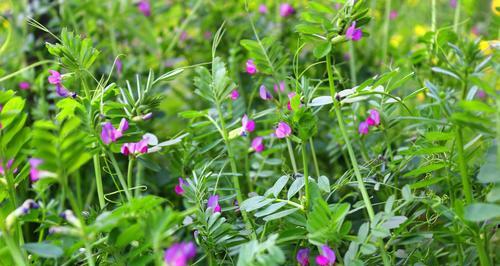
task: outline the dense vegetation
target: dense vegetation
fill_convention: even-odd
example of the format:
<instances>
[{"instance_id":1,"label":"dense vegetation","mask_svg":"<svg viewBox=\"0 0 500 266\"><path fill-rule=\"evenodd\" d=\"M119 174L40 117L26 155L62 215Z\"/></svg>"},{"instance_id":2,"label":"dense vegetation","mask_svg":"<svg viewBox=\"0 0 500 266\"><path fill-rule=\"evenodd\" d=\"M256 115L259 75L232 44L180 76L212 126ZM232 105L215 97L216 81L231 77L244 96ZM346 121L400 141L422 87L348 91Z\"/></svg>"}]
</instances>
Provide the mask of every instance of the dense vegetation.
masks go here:
<instances>
[{"instance_id":1,"label":"dense vegetation","mask_svg":"<svg viewBox=\"0 0 500 266\"><path fill-rule=\"evenodd\" d=\"M500 257L498 224L500 220L500 137L499 52L500 0L357 0L266 1L248 0L0 0L0 265L392 265L499 265Z\"/></svg>"}]
</instances>

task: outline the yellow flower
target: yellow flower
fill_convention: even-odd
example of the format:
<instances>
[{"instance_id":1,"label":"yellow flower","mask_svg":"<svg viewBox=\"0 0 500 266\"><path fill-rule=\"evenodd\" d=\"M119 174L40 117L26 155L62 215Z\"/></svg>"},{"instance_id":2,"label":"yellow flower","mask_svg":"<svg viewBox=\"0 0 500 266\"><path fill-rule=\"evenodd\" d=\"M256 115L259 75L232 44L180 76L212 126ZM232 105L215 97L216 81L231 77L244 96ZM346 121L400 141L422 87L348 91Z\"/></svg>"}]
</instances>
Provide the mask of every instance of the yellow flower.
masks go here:
<instances>
[{"instance_id":1,"label":"yellow flower","mask_svg":"<svg viewBox=\"0 0 500 266\"><path fill-rule=\"evenodd\" d=\"M424 102L424 101L426 97L424 92L423 91L419 92L416 96L418 101L420 102Z\"/></svg>"},{"instance_id":2,"label":"yellow flower","mask_svg":"<svg viewBox=\"0 0 500 266\"><path fill-rule=\"evenodd\" d=\"M414 32L416 36L420 37L424 35L429 31L427 27L419 24L414 27Z\"/></svg>"},{"instance_id":3,"label":"yellow flower","mask_svg":"<svg viewBox=\"0 0 500 266\"><path fill-rule=\"evenodd\" d=\"M494 0L490 3L492 3L491 6L492 11L495 15L499 16L500 14L500 0Z\"/></svg>"},{"instance_id":4,"label":"yellow flower","mask_svg":"<svg viewBox=\"0 0 500 266\"><path fill-rule=\"evenodd\" d=\"M403 37L399 34L394 34L390 39L390 45L396 48L400 45L403 39Z\"/></svg>"},{"instance_id":5,"label":"yellow flower","mask_svg":"<svg viewBox=\"0 0 500 266\"><path fill-rule=\"evenodd\" d=\"M500 41L496 40L492 40L490 41L480 41L479 46L480 49L485 55L489 55L493 53L493 49L498 49L499 46L500 48Z\"/></svg>"}]
</instances>

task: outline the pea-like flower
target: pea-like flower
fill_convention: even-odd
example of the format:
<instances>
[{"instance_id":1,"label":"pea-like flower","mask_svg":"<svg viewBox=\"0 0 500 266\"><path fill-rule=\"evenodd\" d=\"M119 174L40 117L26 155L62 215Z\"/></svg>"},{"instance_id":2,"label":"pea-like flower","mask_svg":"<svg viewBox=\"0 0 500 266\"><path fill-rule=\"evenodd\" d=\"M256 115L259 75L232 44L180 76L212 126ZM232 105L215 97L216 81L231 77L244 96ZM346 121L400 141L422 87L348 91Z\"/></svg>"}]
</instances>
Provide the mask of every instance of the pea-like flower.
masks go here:
<instances>
[{"instance_id":1,"label":"pea-like flower","mask_svg":"<svg viewBox=\"0 0 500 266\"><path fill-rule=\"evenodd\" d=\"M260 4L258 10L260 14L266 14L268 13L268 9L266 5L264 4Z\"/></svg>"},{"instance_id":2,"label":"pea-like flower","mask_svg":"<svg viewBox=\"0 0 500 266\"><path fill-rule=\"evenodd\" d=\"M284 17L288 17L294 14L295 12L295 10L291 4L287 3L282 3L280 6L280 16Z\"/></svg>"},{"instance_id":3,"label":"pea-like flower","mask_svg":"<svg viewBox=\"0 0 500 266\"><path fill-rule=\"evenodd\" d=\"M398 12L396 10L392 10L389 15L389 19L391 20L395 20L398 16Z\"/></svg>"},{"instance_id":4,"label":"pea-like flower","mask_svg":"<svg viewBox=\"0 0 500 266\"><path fill-rule=\"evenodd\" d=\"M24 82L20 82L19 85L18 83L19 89L23 90L27 90L30 89L31 86L29 82L25 81L22 81Z\"/></svg>"},{"instance_id":5,"label":"pea-like flower","mask_svg":"<svg viewBox=\"0 0 500 266\"><path fill-rule=\"evenodd\" d=\"M254 138L251 143L251 147L258 153L262 152L265 148L265 146L263 142L263 137L259 137L261 136Z\"/></svg>"},{"instance_id":6,"label":"pea-like flower","mask_svg":"<svg viewBox=\"0 0 500 266\"><path fill-rule=\"evenodd\" d=\"M9 230L14 224L18 217L25 215L32 209L37 209L40 207L39 206L35 201L31 199L26 199L21 206L17 208L8 215L5 220L6 229Z\"/></svg>"},{"instance_id":7,"label":"pea-like flower","mask_svg":"<svg viewBox=\"0 0 500 266\"><path fill-rule=\"evenodd\" d=\"M357 41L361 39L362 37L362 31L360 28L356 28L356 22L355 20L347 30L345 34L347 40Z\"/></svg>"},{"instance_id":8,"label":"pea-like flower","mask_svg":"<svg viewBox=\"0 0 500 266\"><path fill-rule=\"evenodd\" d=\"M238 99L240 95L239 94L238 90L235 89L231 91L230 96L231 100L233 100L233 101Z\"/></svg>"},{"instance_id":9,"label":"pea-like flower","mask_svg":"<svg viewBox=\"0 0 500 266\"><path fill-rule=\"evenodd\" d=\"M76 93L68 91L63 85L62 82L62 75L57 71L53 70L49 70L49 71L51 74L48 78L49 83L55 85L56 87L56 92L58 96L62 97L66 97L70 96L74 98L76 97Z\"/></svg>"},{"instance_id":10,"label":"pea-like flower","mask_svg":"<svg viewBox=\"0 0 500 266\"><path fill-rule=\"evenodd\" d=\"M53 70L49 70L50 74L51 74L48 78L49 83L55 85L61 84L62 78L61 74L57 71Z\"/></svg>"},{"instance_id":11,"label":"pea-like flower","mask_svg":"<svg viewBox=\"0 0 500 266\"><path fill-rule=\"evenodd\" d=\"M140 0L137 6L139 10L144 16L149 17L151 14L151 8L150 4L148 0Z\"/></svg>"},{"instance_id":12,"label":"pea-like flower","mask_svg":"<svg viewBox=\"0 0 500 266\"><path fill-rule=\"evenodd\" d=\"M285 122L279 122L275 132L276 137L280 139L285 138L291 135L292 131L290 126Z\"/></svg>"},{"instance_id":13,"label":"pea-like flower","mask_svg":"<svg viewBox=\"0 0 500 266\"><path fill-rule=\"evenodd\" d=\"M5 175L6 174L6 170L12 169L11 168L12 166L14 161L12 160L14 159L9 159L11 160L8 160L5 166L6 169L5 170L3 166L3 162L4 161L0 160L0 173L1 175ZM17 171L17 169L15 169L14 168L13 173L16 173Z\"/></svg>"},{"instance_id":14,"label":"pea-like flower","mask_svg":"<svg viewBox=\"0 0 500 266\"><path fill-rule=\"evenodd\" d=\"M44 161L38 158L32 158L29 160L30 168L30 178L31 182L35 182L39 180L42 176L44 172L44 171L38 169L39 165L41 165L43 162Z\"/></svg>"},{"instance_id":15,"label":"pea-like flower","mask_svg":"<svg viewBox=\"0 0 500 266\"><path fill-rule=\"evenodd\" d=\"M253 75L257 73L257 68L253 60L252 59L248 59L246 62L246 71L248 74Z\"/></svg>"},{"instance_id":16,"label":"pea-like flower","mask_svg":"<svg viewBox=\"0 0 500 266\"><path fill-rule=\"evenodd\" d=\"M147 137L143 137L143 139L138 142L132 143L124 143L121 148L121 153L126 156L130 155L134 155L135 156L141 154L147 153L148 151L148 143L149 141Z\"/></svg>"},{"instance_id":17,"label":"pea-like flower","mask_svg":"<svg viewBox=\"0 0 500 266\"><path fill-rule=\"evenodd\" d=\"M375 109L371 109L369 112L369 116L366 121L367 122L369 126L378 126L380 123L380 116L379 112Z\"/></svg>"},{"instance_id":18,"label":"pea-like flower","mask_svg":"<svg viewBox=\"0 0 500 266\"><path fill-rule=\"evenodd\" d=\"M255 127L255 122L254 120L250 120L246 114L244 115L243 116L241 121L242 123L242 133L241 135L245 136L246 134L254 131Z\"/></svg>"},{"instance_id":19,"label":"pea-like flower","mask_svg":"<svg viewBox=\"0 0 500 266\"><path fill-rule=\"evenodd\" d=\"M369 126L368 122L364 121L360 122L358 129L359 134L363 135L367 135L369 131Z\"/></svg>"},{"instance_id":20,"label":"pea-like flower","mask_svg":"<svg viewBox=\"0 0 500 266\"><path fill-rule=\"evenodd\" d=\"M285 90L285 83L284 81L280 81L279 84L274 84L274 91L277 93L284 92Z\"/></svg>"},{"instance_id":21,"label":"pea-like flower","mask_svg":"<svg viewBox=\"0 0 500 266\"><path fill-rule=\"evenodd\" d=\"M303 248L298 251L296 257L297 261L300 265L301 266L308 266L309 264L309 249L307 248Z\"/></svg>"},{"instance_id":22,"label":"pea-like flower","mask_svg":"<svg viewBox=\"0 0 500 266\"><path fill-rule=\"evenodd\" d=\"M101 138L102 140L106 145L110 143L115 141L123 136L123 134L129 127L128 121L124 118L122 118L120 122L119 126L116 130L113 126L111 122L107 122L102 125Z\"/></svg>"},{"instance_id":23,"label":"pea-like flower","mask_svg":"<svg viewBox=\"0 0 500 266\"><path fill-rule=\"evenodd\" d=\"M335 264L336 258L335 252L328 246L327 245L323 245L321 248L321 252L320 250L321 255L316 256L316 263L321 266L332 266Z\"/></svg>"},{"instance_id":24,"label":"pea-like flower","mask_svg":"<svg viewBox=\"0 0 500 266\"><path fill-rule=\"evenodd\" d=\"M185 191L184 190L183 186L188 184L184 181L184 179L182 178L178 178L179 183L175 186L174 190L177 195L183 195Z\"/></svg>"},{"instance_id":25,"label":"pea-like flower","mask_svg":"<svg viewBox=\"0 0 500 266\"><path fill-rule=\"evenodd\" d=\"M188 242L186 243L175 243L167 249L165 250L164 255L164 261L167 266L188 266L188 261L195 257L196 253L196 245L192 242Z\"/></svg>"},{"instance_id":26,"label":"pea-like flower","mask_svg":"<svg viewBox=\"0 0 500 266\"><path fill-rule=\"evenodd\" d=\"M207 204L207 208L211 208L214 213L217 212L221 213L221 206L220 206L218 201L219 197L219 195L211 195L208 199Z\"/></svg>"},{"instance_id":27,"label":"pea-like flower","mask_svg":"<svg viewBox=\"0 0 500 266\"><path fill-rule=\"evenodd\" d=\"M261 99L266 100L271 100L273 98L271 94L267 89L265 86L266 85L261 85L259 89L259 95Z\"/></svg>"}]
</instances>

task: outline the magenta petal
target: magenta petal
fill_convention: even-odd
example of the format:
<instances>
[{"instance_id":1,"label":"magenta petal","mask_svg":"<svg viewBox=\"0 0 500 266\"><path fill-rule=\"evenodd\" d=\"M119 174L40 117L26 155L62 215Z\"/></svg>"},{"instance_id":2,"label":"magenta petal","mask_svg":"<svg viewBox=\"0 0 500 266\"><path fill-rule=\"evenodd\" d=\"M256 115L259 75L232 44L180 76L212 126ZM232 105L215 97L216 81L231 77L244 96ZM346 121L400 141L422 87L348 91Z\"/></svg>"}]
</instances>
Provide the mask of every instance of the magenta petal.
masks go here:
<instances>
[{"instance_id":1,"label":"magenta petal","mask_svg":"<svg viewBox=\"0 0 500 266\"><path fill-rule=\"evenodd\" d=\"M316 257L316 263L320 266L328 266L329 264L328 258L324 257L326 256L319 255L317 256Z\"/></svg>"},{"instance_id":2,"label":"magenta petal","mask_svg":"<svg viewBox=\"0 0 500 266\"><path fill-rule=\"evenodd\" d=\"M212 208L213 212L221 212L221 208L218 202L219 196L217 195L211 195L208 200L207 203L207 208Z\"/></svg>"},{"instance_id":3,"label":"magenta petal","mask_svg":"<svg viewBox=\"0 0 500 266\"><path fill-rule=\"evenodd\" d=\"M230 98L233 100L237 100L239 97L239 92L237 90L233 90L230 95Z\"/></svg>"},{"instance_id":4,"label":"magenta petal","mask_svg":"<svg viewBox=\"0 0 500 266\"><path fill-rule=\"evenodd\" d=\"M367 121L369 125L373 125L378 126L380 123L380 116L379 112L375 109L372 109L368 112L370 112L369 117L367 120Z\"/></svg>"},{"instance_id":5,"label":"magenta petal","mask_svg":"<svg viewBox=\"0 0 500 266\"><path fill-rule=\"evenodd\" d=\"M333 262L334 264L336 260L336 256L334 251L327 245L324 245L321 247L322 253L328 260L329 264L333 265Z\"/></svg>"},{"instance_id":6,"label":"magenta petal","mask_svg":"<svg viewBox=\"0 0 500 266\"><path fill-rule=\"evenodd\" d=\"M261 85L259 89L259 96L264 100L268 100L272 99L272 97L268 90L267 89L264 85Z\"/></svg>"},{"instance_id":7,"label":"magenta petal","mask_svg":"<svg viewBox=\"0 0 500 266\"><path fill-rule=\"evenodd\" d=\"M251 75L255 74L257 71L256 65L254 63L252 59L248 59L250 60L247 60L246 65L246 72Z\"/></svg>"},{"instance_id":8,"label":"magenta petal","mask_svg":"<svg viewBox=\"0 0 500 266\"><path fill-rule=\"evenodd\" d=\"M369 126L368 122L364 121L360 123L359 126L358 130L359 134L364 135L368 134L369 130Z\"/></svg>"},{"instance_id":9,"label":"magenta petal","mask_svg":"<svg viewBox=\"0 0 500 266\"><path fill-rule=\"evenodd\" d=\"M128 156L131 152L131 150L129 146L129 143L126 143L122 145L121 149L121 153L126 156Z\"/></svg>"},{"instance_id":10,"label":"magenta petal","mask_svg":"<svg viewBox=\"0 0 500 266\"><path fill-rule=\"evenodd\" d=\"M128 130L129 126L128 121L124 118L122 118L119 125L118 130L119 131L123 133L124 132L127 130Z\"/></svg>"},{"instance_id":11,"label":"magenta petal","mask_svg":"<svg viewBox=\"0 0 500 266\"><path fill-rule=\"evenodd\" d=\"M102 141L107 145L108 144L112 142L113 140L112 138L114 129L111 123L112 122L107 122L102 125L101 136Z\"/></svg>"},{"instance_id":12,"label":"magenta petal","mask_svg":"<svg viewBox=\"0 0 500 266\"><path fill-rule=\"evenodd\" d=\"M278 126L275 132L277 138L284 138L290 135L291 133L291 129L289 125L287 123L283 122L279 122Z\"/></svg>"},{"instance_id":13,"label":"magenta petal","mask_svg":"<svg viewBox=\"0 0 500 266\"><path fill-rule=\"evenodd\" d=\"M57 85L61 83L61 74L58 72L54 70L49 70L49 71L51 74L48 78L49 83L52 84Z\"/></svg>"},{"instance_id":14,"label":"magenta petal","mask_svg":"<svg viewBox=\"0 0 500 266\"><path fill-rule=\"evenodd\" d=\"M265 147L263 143L263 137L257 137L253 139L251 145L254 150L259 153L263 151Z\"/></svg>"},{"instance_id":15,"label":"magenta petal","mask_svg":"<svg viewBox=\"0 0 500 266\"><path fill-rule=\"evenodd\" d=\"M309 249L305 248L298 250L296 257L297 261L300 265L301 266L305 266L309 265Z\"/></svg>"}]
</instances>

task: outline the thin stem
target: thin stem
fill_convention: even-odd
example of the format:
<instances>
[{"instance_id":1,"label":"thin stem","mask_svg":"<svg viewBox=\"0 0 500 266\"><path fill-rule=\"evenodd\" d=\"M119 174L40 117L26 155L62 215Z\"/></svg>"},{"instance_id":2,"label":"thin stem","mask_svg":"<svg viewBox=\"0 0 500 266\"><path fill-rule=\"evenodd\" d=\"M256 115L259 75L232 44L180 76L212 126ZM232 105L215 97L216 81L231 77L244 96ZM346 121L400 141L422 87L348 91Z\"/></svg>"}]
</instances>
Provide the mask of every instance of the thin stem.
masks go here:
<instances>
[{"instance_id":1,"label":"thin stem","mask_svg":"<svg viewBox=\"0 0 500 266\"><path fill-rule=\"evenodd\" d=\"M432 16L431 25L431 31L434 32L436 31L436 0L432 0L431 3L431 18Z\"/></svg>"},{"instance_id":2,"label":"thin stem","mask_svg":"<svg viewBox=\"0 0 500 266\"><path fill-rule=\"evenodd\" d=\"M305 198L304 207L306 211L308 210L310 197L309 186L309 181L308 176L309 178L308 165L308 161L306 147L306 143L304 142L302 142L302 154L303 166L305 194Z\"/></svg>"},{"instance_id":3,"label":"thin stem","mask_svg":"<svg viewBox=\"0 0 500 266\"><path fill-rule=\"evenodd\" d=\"M386 64L388 46L389 30L389 25L391 5L391 0L386 0L385 3L384 25L383 32L383 39L382 46L383 44L382 55L382 65Z\"/></svg>"},{"instance_id":4,"label":"thin stem","mask_svg":"<svg viewBox=\"0 0 500 266\"><path fill-rule=\"evenodd\" d=\"M128 165L127 178L127 184L129 188L132 187L133 187L132 178L133 174L133 170L135 159L132 157L130 157Z\"/></svg>"},{"instance_id":5,"label":"thin stem","mask_svg":"<svg viewBox=\"0 0 500 266\"><path fill-rule=\"evenodd\" d=\"M108 155L111 160L113 166L118 177L119 181L122 186L126 196L126 197L129 202L132 198L126 182L118 164L115 157L114 158L114 154L110 152L108 152Z\"/></svg>"},{"instance_id":6,"label":"thin stem","mask_svg":"<svg viewBox=\"0 0 500 266\"><path fill-rule=\"evenodd\" d=\"M19 248L15 243L15 242L12 237L7 230L2 230L3 232L3 237L8 248L16 265L22 266L27 265L25 258L22 254Z\"/></svg>"},{"instance_id":7,"label":"thin stem","mask_svg":"<svg viewBox=\"0 0 500 266\"><path fill-rule=\"evenodd\" d=\"M134 194L136 198L140 196L140 192L141 192L139 188L141 186L143 178L145 168L144 170L144 168L143 164L138 161L137 166L137 171L135 185L137 188Z\"/></svg>"},{"instance_id":8,"label":"thin stem","mask_svg":"<svg viewBox=\"0 0 500 266\"><path fill-rule=\"evenodd\" d=\"M96 183L98 196L99 203L100 209L104 209L105 207L105 202L103 189L102 176L100 163L100 159L98 154L97 154L93 156L93 160L95 176Z\"/></svg>"},{"instance_id":9,"label":"thin stem","mask_svg":"<svg viewBox=\"0 0 500 266\"><path fill-rule=\"evenodd\" d=\"M473 196L470 183L467 174L467 168L463 146L463 135L460 126L457 126L455 133L456 140L458 161L462 184L465 196L466 202L468 204L472 203L473 197Z\"/></svg>"},{"instance_id":10,"label":"thin stem","mask_svg":"<svg viewBox=\"0 0 500 266\"><path fill-rule=\"evenodd\" d=\"M458 29L460 17L460 0L457 0L456 2L456 6L454 16L454 20L453 29L455 33L458 33Z\"/></svg>"},{"instance_id":11,"label":"thin stem","mask_svg":"<svg viewBox=\"0 0 500 266\"><path fill-rule=\"evenodd\" d=\"M320 176L320 172L318 163L315 150L314 143L311 137L309 140L309 142L310 146L312 155L313 157L313 161L315 169L315 171L318 178Z\"/></svg>"},{"instance_id":12,"label":"thin stem","mask_svg":"<svg viewBox=\"0 0 500 266\"><path fill-rule=\"evenodd\" d=\"M290 159L294 173L295 175L298 172L296 163L292 145L289 139L287 138L286 140L289 154L290 158Z\"/></svg>"}]
</instances>

